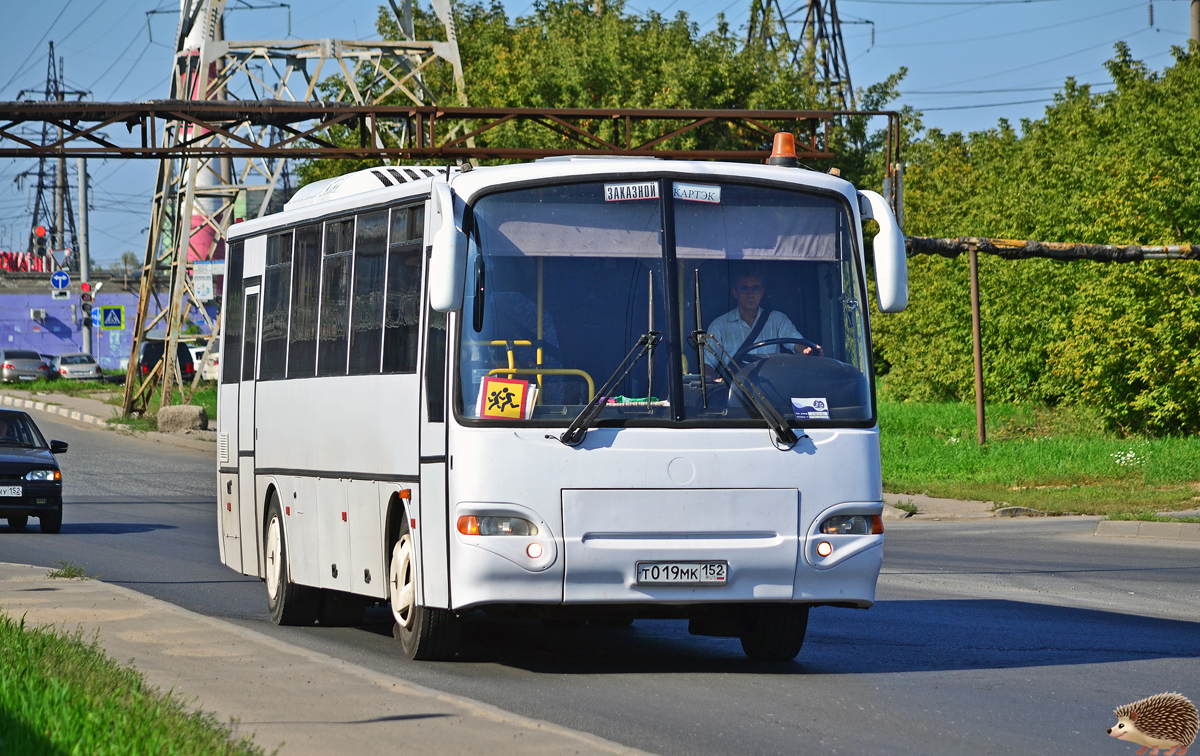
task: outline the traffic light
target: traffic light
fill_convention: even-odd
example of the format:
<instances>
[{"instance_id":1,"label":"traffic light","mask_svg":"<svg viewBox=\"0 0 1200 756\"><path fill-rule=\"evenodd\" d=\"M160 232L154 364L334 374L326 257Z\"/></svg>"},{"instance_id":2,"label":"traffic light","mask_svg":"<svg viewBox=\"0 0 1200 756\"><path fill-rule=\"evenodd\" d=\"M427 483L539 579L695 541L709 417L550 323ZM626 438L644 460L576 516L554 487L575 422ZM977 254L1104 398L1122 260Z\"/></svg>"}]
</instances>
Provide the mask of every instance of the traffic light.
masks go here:
<instances>
[{"instance_id":1,"label":"traffic light","mask_svg":"<svg viewBox=\"0 0 1200 756\"><path fill-rule=\"evenodd\" d=\"M34 232L34 252L40 257L44 257L47 253L48 242L47 235L47 229L40 225L35 227Z\"/></svg>"},{"instance_id":2,"label":"traffic light","mask_svg":"<svg viewBox=\"0 0 1200 756\"><path fill-rule=\"evenodd\" d=\"M80 282L81 290L85 295L91 292L91 286L90 282Z\"/></svg>"}]
</instances>

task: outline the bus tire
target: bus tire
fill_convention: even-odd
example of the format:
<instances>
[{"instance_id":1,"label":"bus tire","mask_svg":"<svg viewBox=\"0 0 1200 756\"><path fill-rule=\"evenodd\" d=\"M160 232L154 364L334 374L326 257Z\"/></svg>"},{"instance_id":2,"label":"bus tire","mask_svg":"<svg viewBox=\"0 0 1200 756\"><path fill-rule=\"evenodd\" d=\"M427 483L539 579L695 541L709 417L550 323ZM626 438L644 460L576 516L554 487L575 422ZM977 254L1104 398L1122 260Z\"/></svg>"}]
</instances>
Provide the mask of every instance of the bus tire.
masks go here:
<instances>
[{"instance_id":1,"label":"bus tire","mask_svg":"<svg viewBox=\"0 0 1200 756\"><path fill-rule=\"evenodd\" d=\"M39 524L41 532L47 534L57 534L61 531L62 525L63 511L61 501L54 511L39 515Z\"/></svg>"},{"instance_id":2,"label":"bus tire","mask_svg":"<svg viewBox=\"0 0 1200 756\"><path fill-rule=\"evenodd\" d=\"M799 654L806 634L809 612L808 605L783 604L757 607L748 607L743 616L743 630L740 636L741 644L746 655L755 661L787 661L793 659Z\"/></svg>"},{"instance_id":3,"label":"bus tire","mask_svg":"<svg viewBox=\"0 0 1200 756\"><path fill-rule=\"evenodd\" d=\"M461 619L451 610L417 606L413 609L410 627L404 627L398 623L394 625L393 634L399 640L406 655L411 659L421 661L447 661L452 660L457 651L461 635Z\"/></svg>"},{"instance_id":4,"label":"bus tire","mask_svg":"<svg viewBox=\"0 0 1200 756\"><path fill-rule=\"evenodd\" d=\"M268 606L272 621L278 625L298 626L311 625L316 621L320 602L320 593L315 589L293 583L289 580L288 557L282 516L276 495L272 494L268 505L264 544Z\"/></svg>"}]
</instances>

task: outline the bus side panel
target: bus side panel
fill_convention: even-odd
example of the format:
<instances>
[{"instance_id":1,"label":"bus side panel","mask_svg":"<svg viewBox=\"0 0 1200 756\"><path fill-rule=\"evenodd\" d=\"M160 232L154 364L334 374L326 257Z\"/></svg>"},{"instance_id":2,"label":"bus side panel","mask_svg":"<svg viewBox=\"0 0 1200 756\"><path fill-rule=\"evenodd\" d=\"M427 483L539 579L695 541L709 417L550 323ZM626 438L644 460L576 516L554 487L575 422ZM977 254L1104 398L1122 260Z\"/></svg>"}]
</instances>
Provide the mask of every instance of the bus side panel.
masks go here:
<instances>
[{"instance_id":1,"label":"bus side panel","mask_svg":"<svg viewBox=\"0 0 1200 756\"><path fill-rule=\"evenodd\" d=\"M240 572L242 568L240 539L241 533L239 488L237 482L238 460L238 420L237 416L239 385L221 383L218 389L217 416L218 446L218 526L220 530L221 555L222 563Z\"/></svg>"},{"instance_id":2,"label":"bus side panel","mask_svg":"<svg viewBox=\"0 0 1200 756\"><path fill-rule=\"evenodd\" d=\"M353 477L367 479L376 474L383 478L396 474L416 475L418 460L417 438L417 376L409 374L308 378L263 382L258 393L256 411L258 437L256 445L257 466L261 469L286 471L290 474L331 477L353 472Z\"/></svg>"},{"instance_id":3,"label":"bus side panel","mask_svg":"<svg viewBox=\"0 0 1200 756\"><path fill-rule=\"evenodd\" d=\"M347 499L348 530L352 556L352 569L350 575L351 591L357 594L383 598L385 594L386 574L384 570L380 507L379 502L381 485L373 481L350 480L348 484Z\"/></svg>"},{"instance_id":4,"label":"bus side panel","mask_svg":"<svg viewBox=\"0 0 1200 756\"><path fill-rule=\"evenodd\" d=\"M349 592L351 588L351 578L352 568L350 550L350 534L348 525L347 496L347 481L341 479L319 478L316 483L317 499L318 546L320 587Z\"/></svg>"},{"instance_id":5,"label":"bus side panel","mask_svg":"<svg viewBox=\"0 0 1200 756\"><path fill-rule=\"evenodd\" d=\"M238 475L229 473L218 473L218 504L220 508L222 560L229 567L240 572L242 568L242 560L240 538L241 525Z\"/></svg>"},{"instance_id":6,"label":"bus side panel","mask_svg":"<svg viewBox=\"0 0 1200 756\"><path fill-rule=\"evenodd\" d=\"M421 583L425 606L439 608L449 608L448 530L451 526L447 519L446 463L421 464L421 477L418 522L421 538Z\"/></svg>"},{"instance_id":7,"label":"bus side panel","mask_svg":"<svg viewBox=\"0 0 1200 756\"><path fill-rule=\"evenodd\" d=\"M319 529L317 514L317 482L315 478L307 477L297 477L292 479L293 488L290 506L290 514L285 516L288 533L289 565L292 581L299 584L313 586L320 586Z\"/></svg>"}]
</instances>

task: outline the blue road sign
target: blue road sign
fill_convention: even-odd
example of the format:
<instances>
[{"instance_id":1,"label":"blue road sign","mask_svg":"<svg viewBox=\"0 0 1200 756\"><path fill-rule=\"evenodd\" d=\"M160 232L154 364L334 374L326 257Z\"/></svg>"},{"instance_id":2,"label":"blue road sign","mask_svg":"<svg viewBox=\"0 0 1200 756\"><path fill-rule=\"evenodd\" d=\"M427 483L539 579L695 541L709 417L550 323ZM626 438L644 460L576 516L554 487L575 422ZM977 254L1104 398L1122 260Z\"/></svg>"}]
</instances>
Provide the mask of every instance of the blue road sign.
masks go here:
<instances>
[{"instance_id":1,"label":"blue road sign","mask_svg":"<svg viewBox=\"0 0 1200 756\"><path fill-rule=\"evenodd\" d=\"M101 325L101 330L123 330L125 326L124 306L103 305L98 308L100 313Z\"/></svg>"},{"instance_id":2,"label":"blue road sign","mask_svg":"<svg viewBox=\"0 0 1200 756\"><path fill-rule=\"evenodd\" d=\"M102 324L100 308L94 308L91 312L91 320L93 328L101 328Z\"/></svg>"},{"instance_id":3,"label":"blue road sign","mask_svg":"<svg viewBox=\"0 0 1200 756\"><path fill-rule=\"evenodd\" d=\"M69 275L65 272L60 270L52 274L51 279L52 288L57 289L67 289L70 283Z\"/></svg>"}]
</instances>

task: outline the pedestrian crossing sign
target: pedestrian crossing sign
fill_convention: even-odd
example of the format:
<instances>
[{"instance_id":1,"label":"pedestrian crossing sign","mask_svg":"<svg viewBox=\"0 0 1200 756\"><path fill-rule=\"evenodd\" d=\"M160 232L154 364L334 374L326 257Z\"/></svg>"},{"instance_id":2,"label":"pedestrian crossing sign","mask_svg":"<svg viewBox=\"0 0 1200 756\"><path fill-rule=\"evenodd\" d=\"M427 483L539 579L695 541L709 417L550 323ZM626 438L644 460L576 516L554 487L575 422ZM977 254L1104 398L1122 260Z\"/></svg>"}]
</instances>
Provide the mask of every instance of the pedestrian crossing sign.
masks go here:
<instances>
[{"instance_id":1,"label":"pedestrian crossing sign","mask_svg":"<svg viewBox=\"0 0 1200 756\"><path fill-rule=\"evenodd\" d=\"M124 306L108 305L99 306L100 314L101 330L124 330L125 324Z\"/></svg>"}]
</instances>

